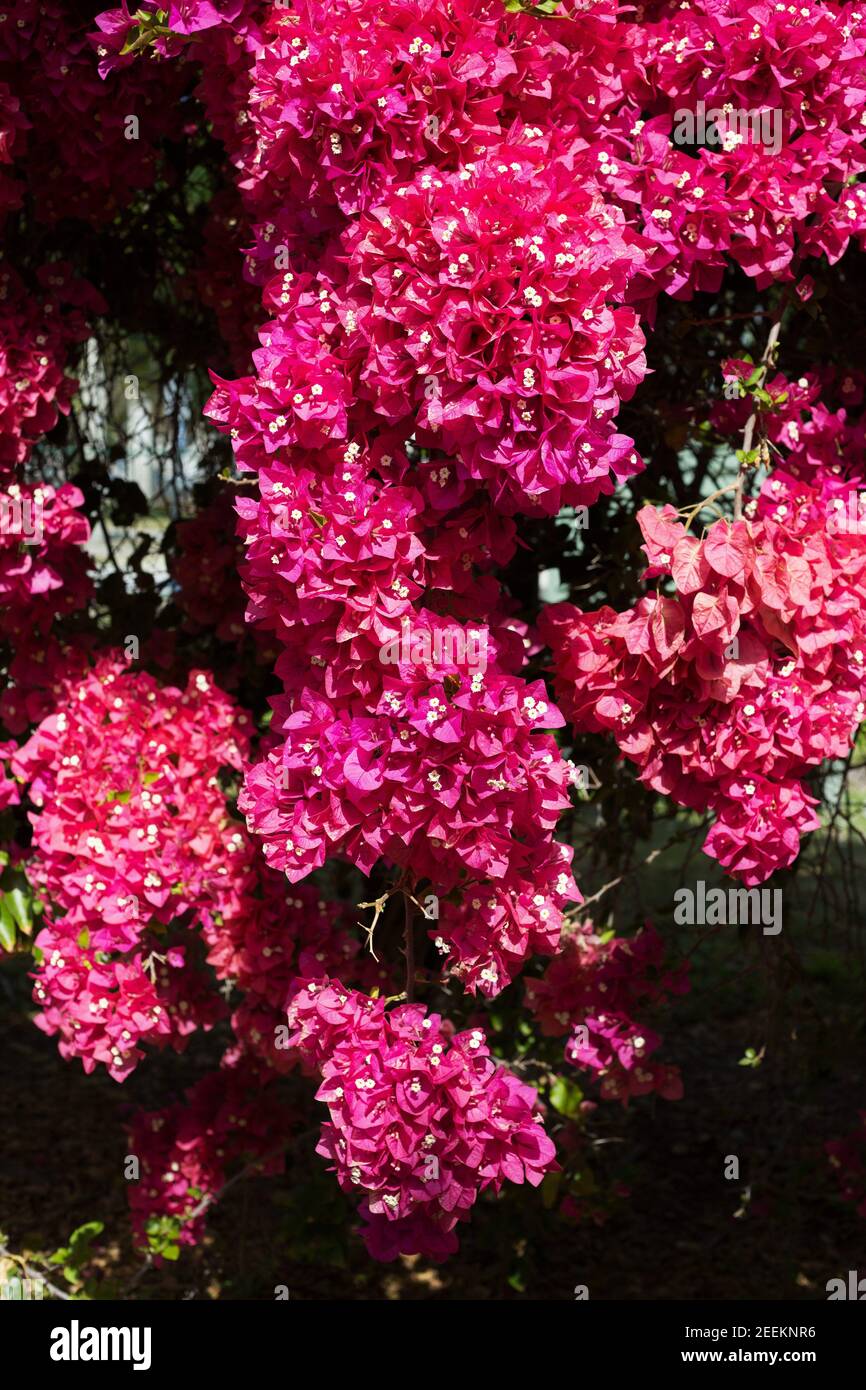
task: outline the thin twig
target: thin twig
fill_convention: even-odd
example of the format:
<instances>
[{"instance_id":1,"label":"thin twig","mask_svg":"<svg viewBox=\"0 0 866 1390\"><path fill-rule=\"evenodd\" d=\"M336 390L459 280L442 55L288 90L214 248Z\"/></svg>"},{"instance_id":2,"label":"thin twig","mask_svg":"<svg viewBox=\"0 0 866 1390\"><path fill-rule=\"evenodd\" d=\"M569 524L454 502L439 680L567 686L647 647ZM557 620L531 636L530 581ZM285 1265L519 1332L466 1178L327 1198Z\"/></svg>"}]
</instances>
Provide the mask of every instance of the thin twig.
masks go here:
<instances>
[{"instance_id":1,"label":"thin twig","mask_svg":"<svg viewBox=\"0 0 866 1390\"><path fill-rule=\"evenodd\" d=\"M748 461L759 413L756 407L749 416L743 431L742 457L735 487L734 512L735 521L742 518L744 485L747 473L751 465ZM781 329L781 321L785 305L784 300L770 330L765 348L760 361L760 374L754 385L762 388L768 372L773 362Z\"/></svg>"},{"instance_id":2,"label":"thin twig","mask_svg":"<svg viewBox=\"0 0 866 1390\"><path fill-rule=\"evenodd\" d=\"M408 1004L414 1002L415 969L414 956L414 931L412 903L410 894L406 893L404 897L404 933L406 968L406 996Z\"/></svg>"},{"instance_id":3,"label":"thin twig","mask_svg":"<svg viewBox=\"0 0 866 1390\"><path fill-rule=\"evenodd\" d=\"M71 1295L60 1289L44 1276L39 1270L32 1266L20 1256L16 1255L3 1245L0 1245L0 1258L6 1258L18 1264L23 1270L26 1277L33 1280L39 1280L50 1292L53 1296L64 1301L74 1301Z\"/></svg>"},{"instance_id":4,"label":"thin twig","mask_svg":"<svg viewBox=\"0 0 866 1390\"><path fill-rule=\"evenodd\" d=\"M596 902L612 889L620 884L632 873L636 873L651 863L663 853L684 839L695 835L703 828L703 824L698 826L687 826L677 831L662 845L655 848L631 870L627 865L622 873L609 882L588 898L564 914L564 920L568 921L580 918L588 907Z\"/></svg>"}]
</instances>

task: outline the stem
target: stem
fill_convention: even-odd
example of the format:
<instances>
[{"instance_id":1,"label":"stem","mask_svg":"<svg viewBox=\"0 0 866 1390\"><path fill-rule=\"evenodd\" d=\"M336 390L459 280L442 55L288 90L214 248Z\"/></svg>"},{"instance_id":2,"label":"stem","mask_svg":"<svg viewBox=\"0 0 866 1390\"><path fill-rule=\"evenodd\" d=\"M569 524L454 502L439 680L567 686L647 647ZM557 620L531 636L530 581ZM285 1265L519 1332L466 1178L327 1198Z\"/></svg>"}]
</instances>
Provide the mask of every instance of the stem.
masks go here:
<instances>
[{"instance_id":1,"label":"stem","mask_svg":"<svg viewBox=\"0 0 866 1390\"><path fill-rule=\"evenodd\" d=\"M696 835L706 827L706 820L696 827L688 826L674 832L665 843L652 849L646 857L635 866L631 872L635 872L651 863L667 850L691 835ZM569 922L579 920L585 912L586 908L598 901L612 889L626 880L629 870L607 883L591 896L567 911L564 915L564 921Z\"/></svg>"},{"instance_id":2,"label":"stem","mask_svg":"<svg viewBox=\"0 0 866 1390\"><path fill-rule=\"evenodd\" d=\"M406 998L408 1003L414 1002L415 967L414 956L414 944L413 913L411 899L407 892L404 896L404 935L406 966Z\"/></svg>"},{"instance_id":3,"label":"stem","mask_svg":"<svg viewBox=\"0 0 866 1390\"><path fill-rule=\"evenodd\" d=\"M762 371L757 383L759 387L763 386L769 369L772 364L781 329L781 318L785 307L783 303L768 335L767 343L761 359ZM749 465L744 460L740 466L735 487L734 512L735 521L742 518L744 484ZM752 441L759 414L755 408L751 413L744 429L742 447L745 456L752 450Z\"/></svg>"},{"instance_id":4,"label":"stem","mask_svg":"<svg viewBox=\"0 0 866 1390\"><path fill-rule=\"evenodd\" d=\"M20 1256L14 1254L4 1245L0 1245L0 1257L13 1261L19 1265L24 1272L25 1277L32 1280L39 1279L55 1298L65 1301L74 1301L71 1295L62 1290L45 1277L41 1271L27 1262Z\"/></svg>"},{"instance_id":5,"label":"stem","mask_svg":"<svg viewBox=\"0 0 866 1390\"><path fill-rule=\"evenodd\" d=\"M719 489L710 494L694 506L688 509L682 508L680 513L688 511L686 517L684 524L686 530L689 530L692 523L699 512L706 507L711 504L718 498L732 491L736 490L738 484L735 483Z\"/></svg>"}]
</instances>

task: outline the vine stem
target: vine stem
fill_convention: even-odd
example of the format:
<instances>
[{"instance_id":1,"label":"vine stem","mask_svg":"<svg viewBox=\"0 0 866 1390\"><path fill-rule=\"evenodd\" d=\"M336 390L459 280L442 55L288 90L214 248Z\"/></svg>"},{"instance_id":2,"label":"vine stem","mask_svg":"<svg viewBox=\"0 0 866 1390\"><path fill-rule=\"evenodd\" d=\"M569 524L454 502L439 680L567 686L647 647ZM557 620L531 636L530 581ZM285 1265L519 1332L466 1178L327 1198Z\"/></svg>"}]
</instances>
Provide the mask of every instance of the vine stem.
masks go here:
<instances>
[{"instance_id":1,"label":"vine stem","mask_svg":"<svg viewBox=\"0 0 866 1390\"><path fill-rule=\"evenodd\" d=\"M413 912L411 899L408 893L404 895L404 936L406 967L406 998L408 1003L414 1003L414 994L415 974Z\"/></svg>"},{"instance_id":2,"label":"vine stem","mask_svg":"<svg viewBox=\"0 0 866 1390\"><path fill-rule=\"evenodd\" d=\"M647 866L667 850L691 835L695 836L706 827L706 821L695 827L686 827L673 833L663 844L652 849L643 860L607 883L591 896L563 914L563 920L569 922L578 921L589 906L597 902L611 890L625 881L629 874Z\"/></svg>"},{"instance_id":3,"label":"vine stem","mask_svg":"<svg viewBox=\"0 0 866 1390\"><path fill-rule=\"evenodd\" d=\"M0 1245L0 1257L15 1262L24 1272L25 1277L32 1280L40 1280L55 1298L65 1301L73 1301L71 1295L65 1292L50 1281L41 1271L30 1264L21 1257L13 1253L4 1245Z\"/></svg>"},{"instance_id":4,"label":"vine stem","mask_svg":"<svg viewBox=\"0 0 866 1390\"><path fill-rule=\"evenodd\" d=\"M688 508L680 508L680 514L685 514L684 529L689 530L695 518L700 511L713 503L718 498L737 489L738 484L734 483L719 489L702 499L695 505ZM719 507L714 509L720 511Z\"/></svg>"},{"instance_id":5,"label":"vine stem","mask_svg":"<svg viewBox=\"0 0 866 1390\"><path fill-rule=\"evenodd\" d=\"M762 370L757 385L763 386L769 369L772 364L781 329L782 314L784 310L784 303L769 332L766 345L760 363ZM743 458L735 485L734 512L735 521L742 519L744 484L749 465ZM746 423L743 434L742 451L745 457L751 451L754 433L758 418L758 413L756 408L750 415Z\"/></svg>"}]
</instances>

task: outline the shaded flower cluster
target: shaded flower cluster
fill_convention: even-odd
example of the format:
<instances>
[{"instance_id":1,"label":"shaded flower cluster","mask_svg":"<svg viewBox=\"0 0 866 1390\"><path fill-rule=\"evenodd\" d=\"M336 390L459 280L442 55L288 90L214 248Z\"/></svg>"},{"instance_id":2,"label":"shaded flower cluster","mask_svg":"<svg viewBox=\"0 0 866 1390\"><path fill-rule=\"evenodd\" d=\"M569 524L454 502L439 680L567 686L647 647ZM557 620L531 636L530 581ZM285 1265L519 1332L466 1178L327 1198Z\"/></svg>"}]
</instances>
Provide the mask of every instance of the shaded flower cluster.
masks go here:
<instances>
[{"instance_id":1,"label":"shaded flower cluster","mask_svg":"<svg viewBox=\"0 0 866 1390\"><path fill-rule=\"evenodd\" d=\"M866 1217L866 1112L860 1112L861 1127L845 1138L827 1141L825 1148L829 1163L836 1172L842 1196L855 1205L858 1215Z\"/></svg>"},{"instance_id":2,"label":"shaded flower cluster","mask_svg":"<svg viewBox=\"0 0 866 1390\"><path fill-rule=\"evenodd\" d=\"M565 1059L599 1079L601 1097L627 1104L631 1098L656 1092L668 1099L679 1099L683 1091L678 1068L650 1060L662 1039L634 1016L637 1011L689 989L684 966L663 974L664 945L650 925L631 938L601 936L589 922L568 929L559 953L548 965L542 977L525 980L526 1001L545 1036L568 1036Z\"/></svg>"},{"instance_id":3,"label":"shaded flower cluster","mask_svg":"<svg viewBox=\"0 0 866 1390\"><path fill-rule=\"evenodd\" d=\"M0 596L5 614L0 650L0 663L6 675L0 697L0 716L10 732L18 736L53 707L62 684L80 668L86 641L72 652L57 633L58 620L84 607L92 591L83 547L91 532L82 509L84 497L75 485L31 485L12 482L0 490Z\"/></svg>"},{"instance_id":4,"label":"shaded flower cluster","mask_svg":"<svg viewBox=\"0 0 866 1390\"><path fill-rule=\"evenodd\" d=\"M134 1234L138 1245L155 1253L155 1259L177 1258L177 1247L199 1243L209 1208L219 1195L233 1169L246 1166L261 1176L283 1171L283 1149L295 1126L295 1117L274 1093L273 1076L247 1058L229 1058L219 1070L206 1075L186 1092L183 1100L158 1111L138 1111L129 1128L129 1154L138 1160L138 1176L127 1184Z\"/></svg>"},{"instance_id":5,"label":"shaded flower cluster","mask_svg":"<svg viewBox=\"0 0 866 1390\"><path fill-rule=\"evenodd\" d=\"M55 425L59 414L67 414L77 383L64 372L71 349L86 338L88 331L87 314L101 311L106 307L93 287L73 276L67 263L51 262L38 271L39 296L29 293L16 273L5 262L0 268L0 483L21 479L21 467L28 459L35 442Z\"/></svg>"}]
</instances>

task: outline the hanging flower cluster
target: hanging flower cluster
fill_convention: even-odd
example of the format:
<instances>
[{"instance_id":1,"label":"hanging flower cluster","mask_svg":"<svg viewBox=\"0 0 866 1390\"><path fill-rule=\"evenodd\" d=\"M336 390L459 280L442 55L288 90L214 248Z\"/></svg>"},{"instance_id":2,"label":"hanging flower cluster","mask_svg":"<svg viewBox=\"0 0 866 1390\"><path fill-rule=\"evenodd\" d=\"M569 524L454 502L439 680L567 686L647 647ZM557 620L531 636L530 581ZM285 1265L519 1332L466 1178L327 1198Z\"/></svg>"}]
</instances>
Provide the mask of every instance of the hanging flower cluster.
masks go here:
<instances>
[{"instance_id":1,"label":"hanging flower cluster","mask_svg":"<svg viewBox=\"0 0 866 1390\"><path fill-rule=\"evenodd\" d=\"M87 1072L100 1062L122 1081L140 1060L142 1043L181 1045L196 1027L207 1027L228 1012L205 967L243 994L231 1020L236 1039L247 1052L280 1071L297 1064L296 1055L280 1041L287 995L297 974L331 970L378 988L389 983L388 971L369 960L354 962L360 947L345 906L326 902L308 884L289 890L284 876L269 870L243 824L230 816L220 778L225 768L239 773L248 748L249 719L200 671L192 673L184 691L155 682L107 656L79 682L67 682L57 708L11 758L12 771L27 788L35 837L27 873L45 902L44 925L37 939L36 997L42 1008L40 1027L59 1036L62 1055L80 1057Z\"/></svg>"},{"instance_id":2,"label":"hanging flower cluster","mask_svg":"<svg viewBox=\"0 0 866 1390\"><path fill-rule=\"evenodd\" d=\"M421 1253L440 1261L457 1250L455 1228L486 1188L498 1192L505 1181L537 1185L554 1166L554 1146L543 1130L535 1092L491 1058L482 1029L460 1033L421 1006L403 1005L386 1013L384 1001L371 999L326 978L296 981L288 1011L292 1044L323 1077L316 1097L328 1105L330 1118L323 1126L318 1152L330 1160L343 1190L362 1196L363 1237L372 1255L388 1261L400 1254Z\"/></svg>"},{"instance_id":3,"label":"hanging flower cluster","mask_svg":"<svg viewBox=\"0 0 866 1390\"><path fill-rule=\"evenodd\" d=\"M656 22L639 22L634 67L624 78L635 123L625 130L626 105L612 116L602 175L616 199L632 204L640 230L654 245L652 287L686 298L696 290L718 291L727 262L733 261L762 288L775 281L791 279L806 256L824 256L832 265L855 236L862 248L866 222L865 190L853 185L866 166L864 106L866 95L866 17L856 4L755 4L748 0L699 0L691 5L662 5Z\"/></svg>"},{"instance_id":4,"label":"hanging flower cluster","mask_svg":"<svg viewBox=\"0 0 866 1390\"><path fill-rule=\"evenodd\" d=\"M645 577L672 579L676 592L649 595L623 614L606 608L587 614L565 604L544 614L544 627L555 653L559 698L578 729L611 734L623 754L638 765L643 782L683 805L716 816L703 848L748 885L758 884L797 856L801 834L818 826L814 800L801 783L807 769L829 758L847 757L866 708L866 533L830 522L836 511L818 489L779 469L766 481L748 519L714 522L701 540L689 533L673 507L643 509L638 517L649 562ZM851 483L832 494L847 509Z\"/></svg>"}]
</instances>

